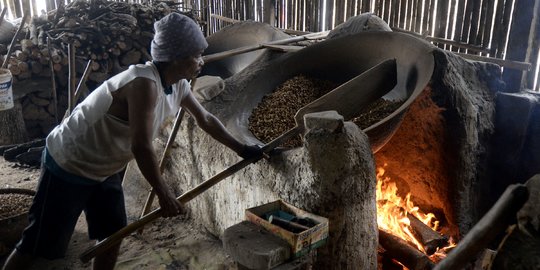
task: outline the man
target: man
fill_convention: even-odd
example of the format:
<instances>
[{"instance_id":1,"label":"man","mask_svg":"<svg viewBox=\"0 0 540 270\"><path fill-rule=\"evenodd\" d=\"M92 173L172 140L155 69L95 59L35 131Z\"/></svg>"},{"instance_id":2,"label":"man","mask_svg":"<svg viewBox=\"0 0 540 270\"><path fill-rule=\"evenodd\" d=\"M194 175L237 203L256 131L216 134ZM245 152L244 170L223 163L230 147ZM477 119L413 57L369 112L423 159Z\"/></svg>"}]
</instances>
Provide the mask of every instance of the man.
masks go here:
<instances>
[{"instance_id":1,"label":"man","mask_svg":"<svg viewBox=\"0 0 540 270\"><path fill-rule=\"evenodd\" d=\"M204 65L201 54L208 45L197 24L191 18L175 13L171 13L155 23L155 35L151 45L152 62L133 66L103 83L73 110L72 114L48 135L42 163L42 172L38 189L29 213L30 225L26 229L21 240L6 262L4 269L21 269L27 267L35 256L52 259L63 258L78 218L84 209L86 217L90 239L102 240L126 225L126 216L120 175L130 160L134 158L143 175L156 192L164 216L169 217L183 213L184 209L161 177L152 142L164 120L175 114L180 106L192 115L200 128L244 158L262 156L262 150L256 145L248 146L236 140L216 117L205 110L192 95L187 79L194 78ZM120 245L119 244L95 258L93 264L94 269L114 269Z\"/></svg>"}]
</instances>

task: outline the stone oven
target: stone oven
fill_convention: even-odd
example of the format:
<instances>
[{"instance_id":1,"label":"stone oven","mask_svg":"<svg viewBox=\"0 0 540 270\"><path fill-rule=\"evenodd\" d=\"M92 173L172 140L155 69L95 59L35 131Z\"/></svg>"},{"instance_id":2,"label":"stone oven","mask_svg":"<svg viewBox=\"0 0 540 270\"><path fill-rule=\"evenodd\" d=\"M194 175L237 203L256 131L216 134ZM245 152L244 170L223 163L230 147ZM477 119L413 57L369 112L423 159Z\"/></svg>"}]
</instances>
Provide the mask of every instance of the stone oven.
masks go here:
<instances>
[{"instance_id":1,"label":"stone oven","mask_svg":"<svg viewBox=\"0 0 540 270\"><path fill-rule=\"evenodd\" d=\"M384 169L384 177L396 183L399 195L404 199L409 192L411 201L424 212L435 214L442 232L459 244L459 239L465 235L502 193L504 183L523 182L538 169L538 162L519 177L501 182L500 176L509 174L510 169L500 168L495 157L505 154L501 148L509 148L508 143L498 137L505 132L509 122L495 109L509 107L508 100L524 98L500 94L504 86L500 80L500 68L495 65L469 61L404 34L388 32L370 32L322 42L307 48L316 52L305 49L290 56L267 52L246 68L223 81L197 90L206 108L220 118L234 134L251 143L262 143L247 130L248 119L253 108L280 83L294 75L307 72L313 76L342 83L387 58L396 58L398 65L398 85L385 98L406 100L400 108L377 124L363 130L332 112L305 115L306 131L303 145L249 166L231 176L188 203L193 217L212 233L219 236L227 228L243 220L245 209L279 199L330 219L329 243L317 251L315 269L376 269L382 262L377 258L378 241L376 189L378 168ZM165 174L179 195L239 161L239 157L197 128L194 120L188 117L183 122ZM146 185L144 181L137 181L126 187L127 203L144 204ZM530 105L526 121L538 113L537 96L526 99ZM525 125L526 137L539 130ZM536 146L538 139L529 138L526 144ZM527 147L522 146L515 155L520 157ZM140 213L130 213L131 218L137 218ZM136 170L129 169L127 174L137 174Z\"/></svg>"}]
</instances>

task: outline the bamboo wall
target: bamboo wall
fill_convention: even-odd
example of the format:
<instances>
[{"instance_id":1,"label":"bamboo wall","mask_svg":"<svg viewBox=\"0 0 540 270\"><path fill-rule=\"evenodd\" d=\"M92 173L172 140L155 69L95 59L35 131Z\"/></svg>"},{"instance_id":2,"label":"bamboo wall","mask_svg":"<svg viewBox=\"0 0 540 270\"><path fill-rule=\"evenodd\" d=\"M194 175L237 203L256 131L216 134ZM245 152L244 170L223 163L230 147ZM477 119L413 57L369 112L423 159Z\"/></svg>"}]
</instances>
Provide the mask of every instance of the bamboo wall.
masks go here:
<instances>
[{"instance_id":1,"label":"bamboo wall","mask_svg":"<svg viewBox=\"0 0 540 270\"><path fill-rule=\"evenodd\" d=\"M278 28L309 32L316 32L332 29L350 17L366 12L371 12L382 18L396 31L409 31L423 36L441 48L456 52L501 59L505 59L513 15L519 17L519 10L514 10L516 0L317 0L313 1L303 0L198 0L182 1L178 0L173 2L183 2L185 8L198 10L202 20L208 22L205 28L209 35L230 24L230 21L216 18L220 16L236 20L250 20L272 22ZM38 10L39 2L44 2L47 10L56 8L55 0L0 0L3 7L8 7L7 18L21 17L25 9L33 15L39 14ZM524 83L527 88L540 91L539 56L538 34L540 27L536 26L536 41L529 46L534 46L530 56L531 70L525 74ZM265 18L265 13L268 9L274 11L271 19ZM123 2L145 3L149 0L124 0ZM64 0L66 4L73 0Z\"/></svg>"}]
</instances>

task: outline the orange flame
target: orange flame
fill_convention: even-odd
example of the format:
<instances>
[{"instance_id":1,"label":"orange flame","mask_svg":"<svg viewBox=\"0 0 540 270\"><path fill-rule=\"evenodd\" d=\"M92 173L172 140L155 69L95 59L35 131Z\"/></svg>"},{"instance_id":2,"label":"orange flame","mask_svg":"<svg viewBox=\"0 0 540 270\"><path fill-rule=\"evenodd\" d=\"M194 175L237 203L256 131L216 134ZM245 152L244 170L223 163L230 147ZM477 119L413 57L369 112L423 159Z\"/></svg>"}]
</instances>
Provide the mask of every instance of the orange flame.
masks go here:
<instances>
[{"instance_id":1,"label":"orange flame","mask_svg":"<svg viewBox=\"0 0 540 270\"><path fill-rule=\"evenodd\" d=\"M418 219L431 228L436 231L439 229L439 222L433 213L423 213L411 200L411 195L409 192L404 199L397 194L398 189L395 182L392 182L390 178L384 175L385 171L381 166L377 170L377 188L376 192L377 204L377 220L379 228L403 239L415 245L418 249L424 253L426 252L422 244L413 234L407 214L411 214ZM432 260L439 260L445 257L444 249L449 248L445 246L441 251L436 253L431 256ZM451 246L455 246L451 239Z\"/></svg>"}]
</instances>

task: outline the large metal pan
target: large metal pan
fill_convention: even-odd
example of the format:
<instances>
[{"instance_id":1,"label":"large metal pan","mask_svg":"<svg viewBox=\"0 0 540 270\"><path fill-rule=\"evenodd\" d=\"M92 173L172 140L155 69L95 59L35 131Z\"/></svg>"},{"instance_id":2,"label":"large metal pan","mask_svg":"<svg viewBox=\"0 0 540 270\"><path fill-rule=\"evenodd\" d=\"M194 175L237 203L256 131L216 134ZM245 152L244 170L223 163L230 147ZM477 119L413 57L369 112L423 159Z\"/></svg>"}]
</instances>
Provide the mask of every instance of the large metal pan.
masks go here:
<instances>
[{"instance_id":1,"label":"large metal pan","mask_svg":"<svg viewBox=\"0 0 540 270\"><path fill-rule=\"evenodd\" d=\"M228 106L230 110L227 125L237 136L241 136L248 141L261 143L248 131L248 119L252 111L264 97L285 81L299 74L330 80L340 83L345 82L387 59L396 59L397 65L397 85L387 94L383 98L388 100L405 102L392 113L378 122L364 129L368 136L374 152L378 151L391 137L398 128L407 109L428 83L432 75L434 67L434 59L432 53L434 47L430 44L408 34L391 32L363 32L353 35L324 41L293 53L289 53L273 61L266 67L258 72L245 83L245 88L232 103ZM235 80L234 76L229 80Z\"/></svg>"}]
</instances>

